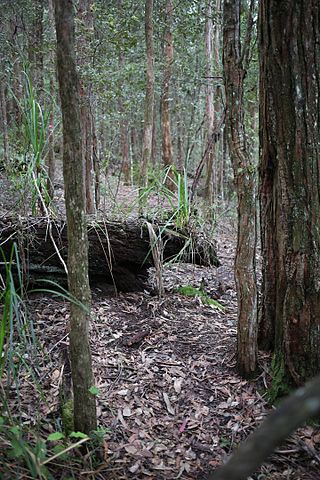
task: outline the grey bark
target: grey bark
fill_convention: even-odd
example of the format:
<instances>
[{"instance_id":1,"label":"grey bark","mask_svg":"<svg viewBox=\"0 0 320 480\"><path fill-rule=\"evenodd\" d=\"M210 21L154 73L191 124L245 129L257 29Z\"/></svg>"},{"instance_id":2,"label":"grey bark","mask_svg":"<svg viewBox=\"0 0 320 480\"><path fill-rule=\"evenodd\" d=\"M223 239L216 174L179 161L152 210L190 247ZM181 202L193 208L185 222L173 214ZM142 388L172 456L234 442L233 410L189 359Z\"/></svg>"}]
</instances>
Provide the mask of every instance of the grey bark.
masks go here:
<instances>
[{"instance_id":1,"label":"grey bark","mask_svg":"<svg viewBox=\"0 0 320 480\"><path fill-rule=\"evenodd\" d=\"M87 433L97 428L95 397L88 391L94 384L89 341L89 327L90 291L88 275L88 247L85 211L85 194L83 176L83 162L80 117L79 84L75 61L74 20L74 6L72 0L54 0L57 43L57 63L61 102L63 126L63 170L67 221L68 243L68 280L70 293L80 304L71 302L70 309L70 349L74 402L74 429Z\"/></svg>"}]
</instances>

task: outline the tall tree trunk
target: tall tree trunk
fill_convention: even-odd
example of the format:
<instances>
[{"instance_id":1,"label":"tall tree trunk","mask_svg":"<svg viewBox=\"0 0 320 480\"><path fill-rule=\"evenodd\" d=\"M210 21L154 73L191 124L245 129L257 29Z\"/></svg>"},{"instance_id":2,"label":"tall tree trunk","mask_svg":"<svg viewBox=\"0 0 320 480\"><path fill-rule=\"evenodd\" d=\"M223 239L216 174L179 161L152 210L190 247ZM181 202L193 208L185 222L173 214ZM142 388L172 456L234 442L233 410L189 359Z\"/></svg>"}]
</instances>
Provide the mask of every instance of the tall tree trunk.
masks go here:
<instances>
[{"instance_id":1,"label":"tall tree trunk","mask_svg":"<svg viewBox=\"0 0 320 480\"><path fill-rule=\"evenodd\" d=\"M122 162L121 167L123 175L125 185L131 185L131 172L129 154L128 123L125 110L124 111L122 100L121 101L121 110L124 117L121 119L120 132L120 151Z\"/></svg>"},{"instance_id":2,"label":"tall tree trunk","mask_svg":"<svg viewBox=\"0 0 320 480\"><path fill-rule=\"evenodd\" d=\"M320 148L320 54L319 49L320 27L320 6L318 0L298 1L290 0L282 4L274 0L260 0L260 119L261 162L260 169L260 191L263 267L262 316L260 328L262 344L268 346L275 345L274 372L276 394L290 382L300 384L320 371L320 295L319 291L320 251L319 219L320 213L320 174L319 170Z\"/></svg>"},{"instance_id":3,"label":"tall tree trunk","mask_svg":"<svg viewBox=\"0 0 320 480\"><path fill-rule=\"evenodd\" d=\"M165 14L166 16L165 23L164 46L164 59L165 63L163 77L163 83L161 101L161 117L162 139L162 157L164 166L168 167L172 167L173 163L173 158L170 119L170 97L169 97L171 77L172 73L173 53L172 19L173 11L173 7L172 0L166 0ZM172 182L173 176L172 170L170 170L168 175L166 184L167 188L173 191L175 187L174 183Z\"/></svg>"},{"instance_id":4,"label":"tall tree trunk","mask_svg":"<svg viewBox=\"0 0 320 480\"><path fill-rule=\"evenodd\" d=\"M97 424L95 398L89 390L93 385L93 377L89 339L89 326L90 290L88 276L88 247L85 211L85 194L83 176L83 163L80 113L79 84L75 61L74 40L74 6L72 0L54 0L57 41L57 62L62 112L64 145L63 152L63 169L68 236L68 280L70 293L77 303L71 301L70 308L70 349L74 402L74 429L87 433L95 429Z\"/></svg>"},{"instance_id":5,"label":"tall tree trunk","mask_svg":"<svg viewBox=\"0 0 320 480\"><path fill-rule=\"evenodd\" d=\"M157 146L157 110L154 105L153 118L152 137L152 144L151 157L151 161L153 166L156 166L157 162L158 151Z\"/></svg>"},{"instance_id":6,"label":"tall tree trunk","mask_svg":"<svg viewBox=\"0 0 320 480\"><path fill-rule=\"evenodd\" d=\"M140 186L146 186L147 182L147 167L151 160L152 148L153 121L154 101L154 55L153 32L153 0L146 0L145 5L145 30L146 52L147 61L146 78L145 104L144 117L143 146L140 176Z\"/></svg>"},{"instance_id":7,"label":"tall tree trunk","mask_svg":"<svg viewBox=\"0 0 320 480\"><path fill-rule=\"evenodd\" d=\"M34 90L36 91L38 99L39 98L43 97L43 25L44 0L33 0L33 6L34 12L31 26L29 36L29 47L28 51L30 66L30 72L33 83Z\"/></svg>"},{"instance_id":8,"label":"tall tree trunk","mask_svg":"<svg viewBox=\"0 0 320 480\"><path fill-rule=\"evenodd\" d=\"M49 121L48 144L48 158L47 165L48 169L47 190L49 195L52 200L54 196L55 168L55 163L54 140L54 106L52 103ZM51 49L49 54L50 56L49 60L50 64L50 95L53 100L55 97L55 87L56 65L54 50L55 49ZM51 32L50 38L53 40L55 35L54 28L54 15L53 0L49 0L48 5L48 11L49 21Z\"/></svg>"},{"instance_id":9,"label":"tall tree trunk","mask_svg":"<svg viewBox=\"0 0 320 480\"><path fill-rule=\"evenodd\" d=\"M95 190L94 167L93 137L94 125L95 120L92 114L91 84L86 80L82 73L81 80L81 116L82 138L82 144L84 160L84 172L86 199L86 213L95 213ZM90 61L90 49L89 51L90 42L87 37L92 34L93 30L92 0L80 0L78 7L78 16L82 26L85 30L85 34L80 32L78 41L79 59L80 66L84 69L86 64Z\"/></svg>"},{"instance_id":10,"label":"tall tree trunk","mask_svg":"<svg viewBox=\"0 0 320 480\"><path fill-rule=\"evenodd\" d=\"M5 89L6 85L6 81L4 75L0 80L0 98L2 127L3 143L3 161L4 165L8 165L9 157L9 147L8 124L7 114L6 93Z\"/></svg>"},{"instance_id":11,"label":"tall tree trunk","mask_svg":"<svg viewBox=\"0 0 320 480\"><path fill-rule=\"evenodd\" d=\"M206 149L208 149L206 160L205 196L208 206L211 207L213 203L213 186L212 182L213 168L215 149L215 142L212 142L212 135L214 128L214 106L213 91L214 93L213 84L213 54L212 50L213 44L213 30L212 11L211 0L208 0L206 14L205 37L206 68L207 85L206 86L206 144Z\"/></svg>"},{"instance_id":12,"label":"tall tree trunk","mask_svg":"<svg viewBox=\"0 0 320 480\"><path fill-rule=\"evenodd\" d=\"M223 32L223 58L226 98L226 126L228 134L229 150L233 166L235 183L238 201L238 232L235 265L235 277L238 300L238 326L237 349L237 361L239 372L245 376L251 376L256 371L257 349L257 296L255 263L256 245L256 215L255 168L250 157L246 136L244 120L244 104L243 100L246 69L245 61L248 57L248 49L250 45L250 34L248 42L241 51L240 28L240 0L225 0L224 5ZM249 15L252 15L254 0L251 0L251 6ZM249 18L248 25L248 35L252 26Z\"/></svg>"},{"instance_id":13,"label":"tall tree trunk","mask_svg":"<svg viewBox=\"0 0 320 480\"><path fill-rule=\"evenodd\" d=\"M129 124L128 120L127 113L124 107L124 96L122 92L125 85L122 79L120 85L119 109L120 117L120 150L121 166L121 170L123 174L124 182L126 185L130 185L131 181L131 168L129 156ZM125 62L125 58L122 46L120 44L119 63L119 71L124 73ZM117 0L117 5L118 7L119 17L122 13L122 8L123 0Z\"/></svg>"}]
</instances>

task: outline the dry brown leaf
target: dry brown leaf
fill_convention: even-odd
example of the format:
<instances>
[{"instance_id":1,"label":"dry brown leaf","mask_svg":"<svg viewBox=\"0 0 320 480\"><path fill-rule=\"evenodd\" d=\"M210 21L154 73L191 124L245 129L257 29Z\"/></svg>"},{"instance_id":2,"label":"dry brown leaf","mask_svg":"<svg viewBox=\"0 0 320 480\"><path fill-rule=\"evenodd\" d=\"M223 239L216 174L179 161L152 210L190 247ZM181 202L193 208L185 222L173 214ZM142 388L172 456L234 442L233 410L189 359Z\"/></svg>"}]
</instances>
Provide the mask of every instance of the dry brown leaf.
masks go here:
<instances>
[{"instance_id":1,"label":"dry brown leaf","mask_svg":"<svg viewBox=\"0 0 320 480\"><path fill-rule=\"evenodd\" d=\"M171 405L168 394L166 392L162 392L163 398L166 405L167 410L171 415L175 415L175 411Z\"/></svg>"}]
</instances>

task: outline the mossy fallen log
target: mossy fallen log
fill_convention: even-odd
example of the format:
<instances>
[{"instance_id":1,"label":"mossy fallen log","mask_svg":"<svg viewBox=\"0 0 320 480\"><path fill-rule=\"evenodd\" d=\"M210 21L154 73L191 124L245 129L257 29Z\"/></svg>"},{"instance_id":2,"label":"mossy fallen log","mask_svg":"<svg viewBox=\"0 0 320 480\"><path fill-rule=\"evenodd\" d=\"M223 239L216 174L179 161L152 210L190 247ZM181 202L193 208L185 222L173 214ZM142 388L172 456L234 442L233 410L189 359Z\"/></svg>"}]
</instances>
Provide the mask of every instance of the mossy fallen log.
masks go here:
<instances>
[{"instance_id":1,"label":"mossy fallen log","mask_svg":"<svg viewBox=\"0 0 320 480\"><path fill-rule=\"evenodd\" d=\"M146 222L142 220L120 222L102 221L89 221L88 226L89 256L89 276L92 283L102 281L113 284L121 291L143 290L148 268L154 265L153 249L159 248L164 262L173 261L182 261L206 266L211 265L219 265L214 241L205 238L203 234L189 232L185 230L177 229L172 225L152 225L157 241L150 240L148 227ZM44 278L66 278L65 266L67 262L67 227L64 221L50 221L46 218L36 218L31 217L22 219L6 218L0 219L0 244L6 259L10 258L12 247L15 242L17 248L20 267L29 279ZM4 264L2 263L0 271L4 272Z\"/></svg>"}]
</instances>

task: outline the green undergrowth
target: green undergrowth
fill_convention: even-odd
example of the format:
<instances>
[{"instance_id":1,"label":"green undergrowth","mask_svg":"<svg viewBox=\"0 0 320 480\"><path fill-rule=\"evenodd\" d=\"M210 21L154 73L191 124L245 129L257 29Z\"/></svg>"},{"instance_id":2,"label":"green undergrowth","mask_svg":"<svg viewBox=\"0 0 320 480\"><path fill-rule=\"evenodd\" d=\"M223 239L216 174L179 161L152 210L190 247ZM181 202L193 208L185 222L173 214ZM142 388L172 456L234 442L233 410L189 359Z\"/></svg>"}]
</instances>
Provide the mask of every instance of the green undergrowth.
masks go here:
<instances>
[{"instance_id":1,"label":"green undergrowth","mask_svg":"<svg viewBox=\"0 0 320 480\"><path fill-rule=\"evenodd\" d=\"M209 297L208 293L201 288L197 288L190 286L192 285L186 285L188 286L184 286L180 287L176 290L179 294L190 297L197 297L201 299L202 303L206 305L210 305L217 309L221 311L224 311L224 307L222 304L215 300L210 297Z\"/></svg>"},{"instance_id":2,"label":"green undergrowth","mask_svg":"<svg viewBox=\"0 0 320 480\"><path fill-rule=\"evenodd\" d=\"M107 430L99 429L88 436L80 432L70 432L69 436L59 431L53 431L49 434L18 423L13 420L11 416L2 415L0 419L0 478L30 478L46 480L52 480L56 478L70 479L79 477L83 468L94 467L101 464L100 451ZM87 455L83 456L84 447Z\"/></svg>"},{"instance_id":3,"label":"green undergrowth","mask_svg":"<svg viewBox=\"0 0 320 480\"><path fill-rule=\"evenodd\" d=\"M0 274L0 380L1 384L0 395L0 479L26 478L48 480L62 478L66 480L80 478L83 470L91 470L101 465L101 445L108 430L102 429L93 432L90 437L80 432L75 432L73 425L73 401L61 402L61 410L43 420L43 406L48 409L50 401L47 397L40 372L44 363L49 360L36 336L36 332L31 313L28 307L28 299L24 294L25 290L20 265L18 250L15 244L7 257L0 248L0 258L3 264L4 273ZM58 295L70 301L77 302L62 288L55 290L58 286L52 282L48 282L49 289L39 289L40 292ZM33 396L28 399L22 397L21 385L27 381L34 386ZM100 391L95 387L91 387L90 392L96 396ZM32 407L30 412L25 411L26 404Z\"/></svg>"}]
</instances>

